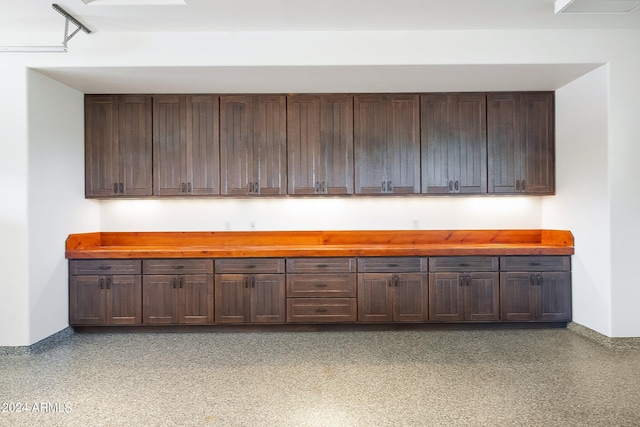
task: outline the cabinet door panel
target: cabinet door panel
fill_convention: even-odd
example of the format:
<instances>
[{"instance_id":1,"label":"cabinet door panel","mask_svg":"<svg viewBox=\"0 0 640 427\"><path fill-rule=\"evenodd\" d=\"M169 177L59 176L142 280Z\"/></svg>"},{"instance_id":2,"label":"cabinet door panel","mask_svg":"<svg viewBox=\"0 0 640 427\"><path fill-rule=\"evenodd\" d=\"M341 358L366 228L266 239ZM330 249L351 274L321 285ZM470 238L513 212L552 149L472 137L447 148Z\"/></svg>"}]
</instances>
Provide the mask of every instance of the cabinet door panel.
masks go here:
<instances>
[{"instance_id":1,"label":"cabinet door panel","mask_svg":"<svg viewBox=\"0 0 640 427\"><path fill-rule=\"evenodd\" d=\"M191 184L191 195L215 195L220 194L220 153L219 130L219 100L217 96L202 95L187 97L187 122L186 133L189 164L190 168L187 181Z\"/></svg>"},{"instance_id":2,"label":"cabinet door panel","mask_svg":"<svg viewBox=\"0 0 640 427\"><path fill-rule=\"evenodd\" d=\"M121 181L124 185L125 196L145 196L152 195L153 186L152 179L152 102L150 96L121 96L119 100L119 157Z\"/></svg>"},{"instance_id":3,"label":"cabinet door panel","mask_svg":"<svg viewBox=\"0 0 640 427\"><path fill-rule=\"evenodd\" d=\"M356 274L347 273L337 274L287 274L286 278L287 284L287 297L356 297L357 287L357 278Z\"/></svg>"},{"instance_id":4,"label":"cabinet door panel","mask_svg":"<svg viewBox=\"0 0 640 427\"><path fill-rule=\"evenodd\" d=\"M522 130L520 94L489 94L487 98L488 174L488 193L515 193L520 191L516 186L516 181L521 179L520 174L520 169L522 146Z\"/></svg>"},{"instance_id":5,"label":"cabinet door panel","mask_svg":"<svg viewBox=\"0 0 640 427\"><path fill-rule=\"evenodd\" d=\"M249 277L242 274L215 274L215 319L216 323L244 323L250 321L250 303L248 283Z\"/></svg>"},{"instance_id":6,"label":"cabinet door panel","mask_svg":"<svg viewBox=\"0 0 640 427\"><path fill-rule=\"evenodd\" d=\"M553 94L549 93L541 94L526 94L522 95L523 109L523 126L525 131L523 135L523 146L524 154L522 160L522 178L525 182L523 192L530 194L549 194L555 192L555 155L554 132L554 109Z\"/></svg>"},{"instance_id":7,"label":"cabinet door panel","mask_svg":"<svg viewBox=\"0 0 640 427\"><path fill-rule=\"evenodd\" d=\"M381 95L355 95L354 100L354 126L355 190L356 194L381 194L383 189L383 183L387 181L386 171L387 167L387 117L386 98Z\"/></svg>"},{"instance_id":8,"label":"cabinet door panel","mask_svg":"<svg viewBox=\"0 0 640 427\"><path fill-rule=\"evenodd\" d=\"M252 96L221 96L220 101L220 139L221 171L221 193L225 195L249 195L249 183L254 181L253 170L253 143L254 103Z\"/></svg>"},{"instance_id":9,"label":"cabinet door panel","mask_svg":"<svg viewBox=\"0 0 640 427\"><path fill-rule=\"evenodd\" d=\"M457 148L457 144L453 137L453 129L454 122L452 117L450 117L451 111L449 104L449 97L445 94L431 94L422 96L422 118L421 122L422 130L421 138L422 172L422 193L445 194L453 191L453 183L450 191L448 182L455 179L455 171L450 164L449 159L455 157L449 153Z\"/></svg>"},{"instance_id":10,"label":"cabinet door panel","mask_svg":"<svg viewBox=\"0 0 640 427\"><path fill-rule=\"evenodd\" d=\"M465 319L471 321L495 321L500 319L499 294L499 273L495 272L476 272L468 274L470 277L468 285L464 287L465 315Z\"/></svg>"},{"instance_id":11,"label":"cabinet door panel","mask_svg":"<svg viewBox=\"0 0 640 427\"><path fill-rule=\"evenodd\" d=\"M118 130L118 97L112 96L85 96L85 196L90 197L110 197L118 194L114 191L114 186L120 182L119 169Z\"/></svg>"},{"instance_id":12,"label":"cabinet door panel","mask_svg":"<svg viewBox=\"0 0 640 427\"><path fill-rule=\"evenodd\" d=\"M96 325L105 324L106 318L106 308L105 301L103 297L104 287L104 277L98 276L70 276L69 302L70 314L69 321L71 325Z\"/></svg>"},{"instance_id":13,"label":"cabinet door panel","mask_svg":"<svg viewBox=\"0 0 640 427\"><path fill-rule=\"evenodd\" d=\"M427 275L420 273L402 273L391 276L394 283L393 294L393 320L399 322L418 322L427 320L428 309L428 300Z\"/></svg>"},{"instance_id":14,"label":"cabinet door panel","mask_svg":"<svg viewBox=\"0 0 640 427\"><path fill-rule=\"evenodd\" d=\"M420 193L420 136L419 97L408 95L389 95L387 102L387 139L386 143L387 159L386 167L387 171L387 191L398 194L413 194ZM389 190L389 182L391 182L391 190Z\"/></svg>"},{"instance_id":15,"label":"cabinet door panel","mask_svg":"<svg viewBox=\"0 0 640 427\"><path fill-rule=\"evenodd\" d=\"M544 321L560 322L571 321L572 314L571 291L571 272L554 272L552 273L542 273L538 283L539 293L539 311L537 320Z\"/></svg>"},{"instance_id":16,"label":"cabinet door panel","mask_svg":"<svg viewBox=\"0 0 640 427\"><path fill-rule=\"evenodd\" d=\"M347 194L353 194L354 182L353 157L353 97L349 95L331 95L321 97L320 134L321 141L320 149L321 151L317 168L323 172L324 178L320 183L321 190L330 195Z\"/></svg>"},{"instance_id":17,"label":"cabinet door panel","mask_svg":"<svg viewBox=\"0 0 640 427\"><path fill-rule=\"evenodd\" d=\"M287 124L288 128L287 137L288 161L288 194L309 195L316 194L318 189L316 184L326 179L322 170L316 168L322 164L321 157L322 153L321 149L320 108L320 96L313 96L297 95L288 97Z\"/></svg>"},{"instance_id":18,"label":"cabinet door panel","mask_svg":"<svg viewBox=\"0 0 640 427\"><path fill-rule=\"evenodd\" d=\"M257 274L251 276L251 322L258 323L284 323L286 319L285 312L286 307L285 290L285 276L282 274Z\"/></svg>"},{"instance_id":19,"label":"cabinet door panel","mask_svg":"<svg viewBox=\"0 0 640 427\"><path fill-rule=\"evenodd\" d=\"M393 307L390 283L390 276L385 273L359 273L358 278L358 320L362 322L387 322L393 320Z\"/></svg>"},{"instance_id":20,"label":"cabinet door panel","mask_svg":"<svg viewBox=\"0 0 640 427\"><path fill-rule=\"evenodd\" d=\"M433 321L460 321L464 320L464 289L461 285L460 277L460 273L448 272L443 272L439 273L429 273L429 319Z\"/></svg>"},{"instance_id":21,"label":"cabinet door panel","mask_svg":"<svg viewBox=\"0 0 640 427\"><path fill-rule=\"evenodd\" d=\"M266 195L286 194L287 188L286 163L286 98L282 96L258 96L256 102L256 112L254 116L254 133L253 152L254 164L253 175L259 186L259 194Z\"/></svg>"},{"instance_id":22,"label":"cabinet door panel","mask_svg":"<svg viewBox=\"0 0 640 427\"><path fill-rule=\"evenodd\" d=\"M536 309L535 286L532 285L532 274L528 273L514 272L502 273L500 277L500 291L501 319L504 321L531 321L536 319Z\"/></svg>"},{"instance_id":23,"label":"cabinet door panel","mask_svg":"<svg viewBox=\"0 0 640 427\"><path fill-rule=\"evenodd\" d=\"M166 275L146 275L143 279L143 323L148 324L165 324L178 323L177 284L177 277Z\"/></svg>"},{"instance_id":24,"label":"cabinet door panel","mask_svg":"<svg viewBox=\"0 0 640 427\"><path fill-rule=\"evenodd\" d=\"M116 275L106 277L107 284L106 301L106 323L111 324L138 324L142 323L142 295L141 276Z\"/></svg>"},{"instance_id":25,"label":"cabinet door panel","mask_svg":"<svg viewBox=\"0 0 640 427\"><path fill-rule=\"evenodd\" d=\"M214 322L214 287L212 275L186 275L180 277L180 299L179 303L180 311L179 315L181 323L192 324L209 324Z\"/></svg>"},{"instance_id":26,"label":"cabinet door panel","mask_svg":"<svg viewBox=\"0 0 640 427\"><path fill-rule=\"evenodd\" d=\"M459 181L459 190L454 187L454 191L465 194L487 193L487 153L486 130L486 96L482 94L465 94L454 97L453 107L455 111L454 138L457 142L456 147L458 152L453 155L456 181Z\"/></svg>"},{"instance_id":27,"label":"cabinet door panel","mask_svg":"<svg viewBox=\"0 0 640 427\"><path fill-rule=\"evenodd\" d=\"M287 322L292 323L310 323L355 322L357 319L357 305L356 298L287 298Z\"/></svg>"},{"instance_id":28,"label":"cabinet door panel","mask_svg":"<svg viewBox=\"0 0 640 427\"><path fill-rule=\"evenodd\" d=\"M186 186L189 179L187 175L188 158L186 132L186 100L184 96L155 96L153 100L153 139L154 195L187 195Z\"/></svg>"}]
</instances>

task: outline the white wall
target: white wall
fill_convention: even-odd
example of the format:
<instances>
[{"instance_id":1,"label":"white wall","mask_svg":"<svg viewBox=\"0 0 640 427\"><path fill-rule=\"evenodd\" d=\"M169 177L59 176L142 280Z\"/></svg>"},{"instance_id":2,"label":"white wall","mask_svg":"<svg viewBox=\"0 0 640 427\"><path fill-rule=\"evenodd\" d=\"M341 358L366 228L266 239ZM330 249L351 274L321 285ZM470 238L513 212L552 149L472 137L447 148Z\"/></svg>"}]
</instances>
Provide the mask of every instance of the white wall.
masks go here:
<instances>
[{"instance_id":1,"label":"white wall","mask_svg":"<svg viewBox=\"0 0 640 427\"><path fill-rule=\"evenodd\" d=\"M387 65L608 63L608 102L603 106L604 75L596 74L560 90L559 124L566 120L579 126L592 126L598 137L585 136L594 154L586 157L597 176L595 202L576 178L584 177L583 150L573 138L583 133L561 124L558 145L560 156L557 197L533 200L516 198L458 199L327 200L328 210L313 200L200 200L116 202L100 202L100 229L224 229L224 222L230 220L232 229L247 229L249 221L255 220L257 229L292 228L413 228L413 219L420 220L419 228L462 228L533 227L556 223L577 233L578 256L575 261L578 270L573 287L577 316L582 324L613 336L640 336L640 313L635 308L640 297L640 288L629 280L635 274L635 245L640 237L640 202L633 185L640 181L640 170L636 163L640 156L640 120L636 119L640 87L638 79L640 30L564 31L470 31L287 33L108 34L78 35L71 43L69 55L29 55L19 63L23 67L145 67L152 74L156 66L246 66L250 73L251 66L324 65ZM3 75L2 86L10 96L0 97L0 112L9 132L2 132L2 147L11 151L8 162L2 155L0 174L17 184L3 196L2 226L15 242L0 244L7 256L0 261L13 268L12 288L1 289L0 302L11 296L10 310L20 319L37 317L24 302L24 285L39 295L47 285L27 281L25 219L26 160L25 77L15 70ZM391 71L384 79L366 79L358 90L406 90L408 84ZM24 328L15 331L3 322L0 328L0 346L31 341ZM564 215L573 199L596 210L590 217L604 222L588 221L595 232L587 234L583 215ZM581 123L572 108L584 101L596 102L597 124ZM607 112L607 138L599 138L604 126L601 117ZM59 243L51 236L45 247L54 250ZM604 251L604 262L592 263L596 253ZM597 94L589 96L587 86L594 84ZM51 182L69 182L67 174ZM16 138L8 146L5 135ZM59 307L54 310L58 317L63 310ZM30 183L29 192L38 192ZM340 88L340 80L330 86Z\"/></svg>"},{"instance_id":2,"label":"white wall","mask_svg":"<svg viewBox=\"0 0 640 427\"><path fill-rule=\"evenodd\" d=\"M46 77L37 72L28 70L28 142L29 155L28 225L29 319L29 343L34 343L68 326L68 263L64 256L64 242L69 234L99 230L99 203L84 199L84 119L83 94Z\"/></svg>"},{"instance_id":3,"label":"white wall","mask_svg":"<svg viewBox=\"0 0 640 427\"><path fill-rule=\"evenodd\" d=\"M608 150L608 87L609 79L608 66L604 66L556 91L556 162L557 196L544 199L542 228L570 229L576 241L575 254L572 258L573 286L573 320L611 337L611 253L610 204Z\"/></svg>"},{"instance_id":4,"label":"white wall","mask_svg":"<svg viewBox=\"0 0 640 427\"><path fill-rule=\"evenodd\" d=\"M26 71L23 66L14 66L0 63L0 92L2 96L0 100L0 183L2 183L2 195L0 199L0 270L2 274L0 281L0 346L19 346L28 344L29 313L27 309L28 297L27 212L28 179L27 174L27 124Z\"/></svg>"}]
</instances>

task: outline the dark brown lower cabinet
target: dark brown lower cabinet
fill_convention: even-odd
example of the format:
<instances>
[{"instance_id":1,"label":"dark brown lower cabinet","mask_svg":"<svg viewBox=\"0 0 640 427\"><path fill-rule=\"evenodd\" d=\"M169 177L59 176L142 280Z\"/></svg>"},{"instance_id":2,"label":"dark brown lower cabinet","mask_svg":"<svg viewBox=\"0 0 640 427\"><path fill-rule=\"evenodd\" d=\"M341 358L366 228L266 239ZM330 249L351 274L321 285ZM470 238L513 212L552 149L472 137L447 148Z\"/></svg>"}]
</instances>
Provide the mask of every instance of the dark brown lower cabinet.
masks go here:
<instances>
[{"instance_id":1,"label":"dark brown lower cabinet","mask_svg":"<svg viewBox=\"0 0 640 427\"><path fill-rule=\"evenodd\" d=\"M215 323L284 323L286 319L285 312L285 274L215 274Z\"/></svg>"},{"instance_id":2,"label":"dark brown lower cabinet","mask_svg":"<svg viewBox=\"0 0 640 427\"><path fill-rule=\"evenodd\" d=\"M111 325L140 324L142 320L141 289L140 275L109 275L105 276L91 275L71 276L69 293L70 297L69 318L70 325Z\"/></svg>"},{"instance_id":3,"label":"dark brown lower cabinet","mask_svg":"<svg viewBox=\"0 0 640 427\"><path fill-rule=\"evenodd\" d=\"M214 322L213 286L213 275L144 275L143 284L143 323L148 324L210 324Z\"/></svg>"},{"instance_id":4,"label":"dark brown lower cabinet","mask_svg":"<svg viewBox=\"0 0 640 427\"><path fill-rule=\"evenodd\" d=\"M565 322L571 320L571 295L570 272L508 272L501 275L502 320L509 321L536 321Z\"/></svg>"},{"instance_id":5,"label":"dark brown lower cabinet","mask_svg":"<svg viewBox=\"0 0 640 427\"><path fill-rule=\"evenodd\" d=\"M358 321L363 322L419 322L427 320L428 308L428 289L427 284L428 276L424 273L358 273Z\"/></svg>"},{"instance_id":6,"label":"dark brown lower cabinet","mask_svg":"<svg viewBox=\"0 0 640 427\"><path fill-rule=\"evenodd\" d=\"M441 322L476 321L495 321L500 319L499 296L499 272L475 272L467 273L447 272L429 273L429 320Z\"/></svg>"}]
</instances>

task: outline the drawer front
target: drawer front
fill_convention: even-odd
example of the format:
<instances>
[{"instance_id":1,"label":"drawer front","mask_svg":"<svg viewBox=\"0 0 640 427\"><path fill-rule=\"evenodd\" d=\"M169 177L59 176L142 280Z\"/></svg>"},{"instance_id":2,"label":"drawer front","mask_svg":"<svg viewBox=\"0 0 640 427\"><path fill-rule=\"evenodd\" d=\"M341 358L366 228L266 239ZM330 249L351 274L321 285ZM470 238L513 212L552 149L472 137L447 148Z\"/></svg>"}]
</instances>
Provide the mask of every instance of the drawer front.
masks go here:
<instances>
[{"instance_id":1,"label":"drawer front","mask_svg":"<svg viewBox=\"0 0 640 427\"><path fill-rule=\"evenodd\" d=\"M141 260L123 260L103 259L101 260L71 260L69 263L69 275L130 275L141 274Z\"/></svg>"},{"instance_id":2,"label":"drawer front","mask_svg":"<svg viewBox=\"0 0 640 427\"><path fill-rule=\"evenodd\" d=\"M321 323L344 322L355 322L357 319L357 302L356 298L287 298L287 322L292 323Z\"/></svg>"},{"instance_id":3,"label":"drawer front","mask_svg":"<svg viewBox=\"0 0 640 427\"><path fill-rule=\"evenodd\" d=\"M143 261L143 274L164 275L204 274L213 274L213 260L209 259L150 259Z\"/></svg>"},{"instance_id":4,"label":"drawer front","mask_svg":"<svg viewBox=\"0 0 640 427\"><path fill-rule=\"evenodd\" d=\"M518 271L522 272L537 271L571 271L570 257L566 256L507 256L505 257L500 257L500 270L505 271Z\"/></svg>"},{"instance_id":5,"label":"drawer front","mask_svg":"<svg viewBox=\"0 0 640 427\"><path fill-rule=\"evenodd\" d=\"M243 274L260 273L285 273L285 263L284 259L254 258L237 258L235 259L219 259L215 260L215 270L216 274L235 273Z\"/></svg>"},{"instance_id":6,"label":"drawer front","mask_svg":"<svg viewBox=\"0 0 640 427\"><path fill-rule=\"evenodd\" d=\"M498 271L499 257L478 256L478 257L471 256L467 257L429 257L429 272L460 272L483 271Z\"/></svg>"},{"instance_id":7,"label":"drawer front","mask_svg":"<svg viewBox=\"0 0 640 427\"><path fill-rule=\"evenodd\" d=\"M358 272L362 273L373 272L428 272L428 265L427 258L413 257L372 257L370 258L358 258Z\"/></svg>"},{"instance_id":8,"label":"drawer front","mask_svg":"<svg viewBox=\"0 0 640 427\"><path fill-rule=\"evenodd\" d=\"M347 273L343 274L287 274L287 297L356 297L357 289L357 275Z\"/></svg>"},{"instance_id":9,"label":"drawer front","mask_svg":"<svg viewBox=\"0 0 640 427\"><path fill-rule=\"evenodd\" d=\"M286 260L286 268L288 273L356 273L356 262L354 258L290 258Z\"/></svg>"}]
</instances>

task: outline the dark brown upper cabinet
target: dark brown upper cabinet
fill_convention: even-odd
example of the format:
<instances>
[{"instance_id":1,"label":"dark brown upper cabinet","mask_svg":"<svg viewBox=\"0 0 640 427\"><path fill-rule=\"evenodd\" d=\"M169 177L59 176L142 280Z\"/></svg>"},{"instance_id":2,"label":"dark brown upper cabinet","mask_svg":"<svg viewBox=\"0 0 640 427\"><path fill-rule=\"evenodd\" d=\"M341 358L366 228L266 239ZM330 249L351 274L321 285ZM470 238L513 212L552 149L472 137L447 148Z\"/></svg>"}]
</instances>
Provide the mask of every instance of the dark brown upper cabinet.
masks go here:
<instances>
[{"instance_id":1,"label":"dark brown upper cabinet","mask_svg":"<svg viewBox=\"0 0 640 427\"><path fill-rule=\"evenodd\" d=\"M277 195L286 194L287 188L286 161L286 97L278 95L259 95L243 96L220 96L220 129L221 167L221 194L226 195Z\"/></svg>"},{"instance_id":2,"label":"dark brown upper cabinet","mask_svg":"<svg viewBox=\"0 0 640 427\"><path fill-rule=\"evenodd\" d=\"M153 100L153 134L154 196L165 196L218 195L220 191L219 108L219 97L207 95L193 96L179 96L156 96Z\"/></svg>"},{"instance_id":3,"label":"dark brown upper cabinet","mask_svg":"<svg viewBox=\"0 0 640 427\"><path fill-rule=\"evenodd\" d=\"M420 138L419 95L384 94L382 95L355 95L354 101L355 194L409 194L420 193Z\"/></svg>"},{"instance_id":4,"label":"dark brown upper cabinet","mask_svg":"<svg viewBox=\"0 0 640 427\"><path fill-rule=\"evenodd\" d=\"M487 193L487 153L486 130L486 94L452 94L440 93L421 96L421 120L422 192L430 194L450 194L459 193L466 194Z\"/></svg>"},{"instance_id":5,"label":"dark brown upper cabinet","mask_svg":"<svg viewBox=\"0 0 640 427\"><path fill-rule=\"evenodd\" d=\"M499 194L555 194L554 98L553 93L509 93L505 94L489 94L487 98L488 171L488 192Z\"/></svg>"},{"instance_id":6,"label":"dark brown upper cabinet","mask_svg":"<svg viewBox=\"0 0 640 427\"><path fill-rule=\"evenodd\" d=\"M288 194L297 195L338 195L353 194L354 179L353 174L353 95L292 95L287 98L287 139L288 161Z\"/></svg>"},{"instance_id":7,"label":"dark brown upper cabinet","mask_svg":"<svg viewBox=\"0 0 640 427\"><path fill-rule=\"evenodd\" d=\"M105 197L148 196L152 194L152 169L151 165L152 129L152 113L151 96L100 96L86 95L85 100L85 197Z\"/></svg>"}]
</instances>

